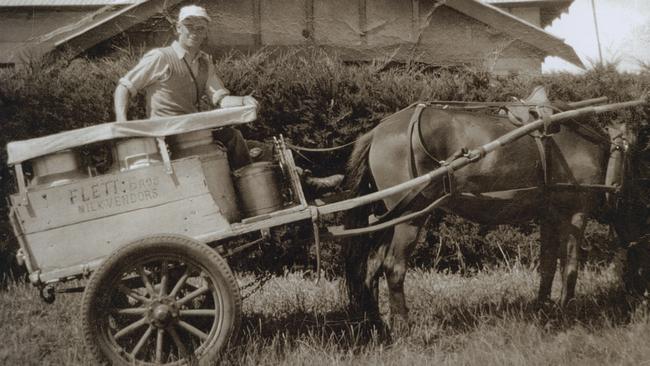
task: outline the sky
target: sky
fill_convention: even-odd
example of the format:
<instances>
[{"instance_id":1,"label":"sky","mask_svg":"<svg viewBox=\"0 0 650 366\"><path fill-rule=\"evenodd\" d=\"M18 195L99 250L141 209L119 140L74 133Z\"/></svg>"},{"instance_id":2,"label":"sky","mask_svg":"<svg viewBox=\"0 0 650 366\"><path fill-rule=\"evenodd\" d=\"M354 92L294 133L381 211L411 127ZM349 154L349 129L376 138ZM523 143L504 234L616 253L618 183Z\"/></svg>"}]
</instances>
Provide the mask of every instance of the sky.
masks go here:
<instances>
[{"instance_id":1,"label":"sky","mask_svg":"<svg viewBox=\"0 0 650 366\"><path fill-rule=\"evenodd\" d=\"M650 0L594 0L603 56L603 61L608 62L618 60L620 71L635 71L639 69L639 61L644 62L650 65ZM591 0L575 0L568 12L564 14L544 30L562 39L573 48L587 67L599 60L598 45L595 30ZM560 71L579 72L580 69L565 61L556 57L547 57L542 67L543 72Z\"/></svg>"}]
</instances>

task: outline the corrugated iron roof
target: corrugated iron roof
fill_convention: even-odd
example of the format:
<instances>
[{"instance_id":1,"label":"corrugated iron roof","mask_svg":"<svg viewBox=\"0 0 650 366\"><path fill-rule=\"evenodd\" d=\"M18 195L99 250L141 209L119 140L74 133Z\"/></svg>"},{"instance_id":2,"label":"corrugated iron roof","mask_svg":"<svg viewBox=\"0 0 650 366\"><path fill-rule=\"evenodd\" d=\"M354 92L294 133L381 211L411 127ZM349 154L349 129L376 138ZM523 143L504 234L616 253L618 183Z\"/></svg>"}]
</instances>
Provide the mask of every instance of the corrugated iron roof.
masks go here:
<instances>
[{"instance_id":1,"label":"corrugated iron roof","mask_svg":"<svg viewBox=\"0 0 650 366\"><path fill-rule=\"evenodd\" d=\"M40 7L38 6L46 7L69 6L96 6L119 5L128 5L137 3L144 0L0 0L0 7Z\"/></svg>"},{"instance_id":2,"label":"corrugated iron roof","mask_svg":"<svg viewBox=\"0 0 650 366\"><path fill-rule=\"evenodd\" d=\"M523 3L523 4L528 3L536 3L539 5L545 6L549 5L551 6L555 3L563 3L568 1L572 2L574 0L481 0L481 2L493 4L506 3L518 4Z\"/></svg>"},{"instance_id":3,"label":"corrugated iron roof","mask_svg":"<svg viewBox=\"0 0 650 366\"><path fill-rule=\"evenodd\" d=\"M566 13L574 0L481 0L481 2L501 8L511 8L534 7L540 8L540 17L541 27L544 28L550 24L564 13Z\"/></svg>"},{"instance_id":4,"label":"corrugated iron roof","mask_svg":"<svg viewBox=\"0 0 650 366\"><path fill-rule=\"evenodd\" d=\"M94 9L77 21L36 37L31 38L24 48L16 50L10 58L4 57L4 52L0 52L0 60L4 58L10 61L0 61L17 63L29 59L42 56L64 45L68 46L70 51L80 52L102 41L110 38L164 10L177 4L183 0L141 0L121 7L105 6L98 9Z\"/></svg>"},{"instance_id":5,"label":"corrugated iron roof","mask_svg":"<svg viewBox=\"0 0 650 366\"><path fill-rule=\"evenodd\" d=\"M78 22L42 36L38 41L38 47L34 47L35 51L31 49L22 50L30 54L38 52L42 54L50 52L57 47L67 44L73 49L85 49L95 44L111 37L165 9L175 5L183 0L148 0L144 1L136 1L136 4L130 5L116 11L93 14ZM472 0L445 0L445 5L469 16L530 45L542 51L548 55L558 56L580 67L585 67L573 49L562 40L538 27L527 22L493 5Z\"/></svg>"},{"instance_id":6,"label":"corrugated iron roof","mask_svg":"<svg viewBox=\"0 0 650 366\"><path fill-rule=\"evenodd\" d=\"M547 32L542 29L519 18L499 8L495 5L479 2L472 0L446 0L445 5L472 17L505 33L510 35L514 38L529 44L543 51L548 55L560 57L567 61L572 63L577 66L584 68L584 65L571 46L567 45L563 40Z\"/></svg>"}]
</instances>

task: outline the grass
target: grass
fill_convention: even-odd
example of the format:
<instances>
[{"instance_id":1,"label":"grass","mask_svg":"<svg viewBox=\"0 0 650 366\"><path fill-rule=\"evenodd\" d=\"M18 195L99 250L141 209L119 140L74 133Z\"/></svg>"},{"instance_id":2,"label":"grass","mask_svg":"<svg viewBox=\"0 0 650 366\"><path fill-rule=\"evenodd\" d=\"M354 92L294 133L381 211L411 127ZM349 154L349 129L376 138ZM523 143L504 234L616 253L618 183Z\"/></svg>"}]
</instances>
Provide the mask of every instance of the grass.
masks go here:
<instances>
[{"instance_id":1,"label":"grass","mask_svg":"<svg viewBox=\"0 0 650 366\"><path fill-rule=\"evenodd\" d=\"M576 300L565 310L554 308L540 310L533 305L537 282L537 273L516 266L512 269L480 272L470 277L416 270L407 274L406 290L411 309L411 329L409 333L389 340L378 336L376 332L365 338L355 323L345 313L338 280L323 280L318 284L298 272L271 279L263 288L247 297L244 302L244 317L239 340L226 354L222 363L236 365L382 365L406 364L429 365L438 364L461 365L649 365L650 345L647 341L650 324L645 305L631 311L620 289L613 267L591 267L581 271ZM37 291L26 284L14 283L0 294L0 332L3 341L0 347L0 365L93 365L83 345L78 314L81 295L61 295L53 305L47 305L40 301ZM382 314L388 314L386 288L381 284ZM241 286L252 278L241 276Z\"/></svg>"}]
</instances>

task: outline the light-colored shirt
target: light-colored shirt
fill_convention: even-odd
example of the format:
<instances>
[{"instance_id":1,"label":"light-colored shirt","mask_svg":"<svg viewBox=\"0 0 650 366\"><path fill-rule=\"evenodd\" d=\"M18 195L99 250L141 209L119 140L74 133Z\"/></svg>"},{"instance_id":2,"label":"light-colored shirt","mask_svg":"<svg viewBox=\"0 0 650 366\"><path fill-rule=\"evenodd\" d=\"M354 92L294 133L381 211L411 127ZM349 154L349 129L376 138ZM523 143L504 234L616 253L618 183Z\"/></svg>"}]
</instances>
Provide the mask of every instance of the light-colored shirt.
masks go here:
<instances>
[{"instance_id":1,"label":"light-colored shirt","mask_svg":"<svg viewBox=\"0 0 650 366\"><path fill-rule=\"evenodd\" d=\"M136 95L138 91L153 87L161 82L166 80L170 77L171 71L170 65L166 62L160 49L154 49L143 56L139 63L122 78L118 82L127 88L131 96ZM213 62L210 56L206 52L199 51L194 59L190 60L185 49L184 50L176 40L170 45L176 55L180 61L185 58L195 76L199 75L199 62L204 61L208 66L208 72L204 90L213 105L218 105L219 101L225 96L230 94L229 90L225 88L224 84L216 74Z\"/></svg>"}]
</instances>

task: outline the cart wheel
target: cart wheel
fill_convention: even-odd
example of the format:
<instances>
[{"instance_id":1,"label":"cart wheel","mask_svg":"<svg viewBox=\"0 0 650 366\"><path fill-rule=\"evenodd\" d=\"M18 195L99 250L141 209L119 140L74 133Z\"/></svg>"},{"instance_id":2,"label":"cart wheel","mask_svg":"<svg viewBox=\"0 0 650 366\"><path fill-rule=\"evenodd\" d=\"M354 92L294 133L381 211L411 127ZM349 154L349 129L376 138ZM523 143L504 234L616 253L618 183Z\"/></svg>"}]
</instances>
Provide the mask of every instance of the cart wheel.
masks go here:
<instances>
[{"instance_id":1,"label":"cart wheel","mask_svg":"<svg viewBox=\"0 0 650 366\"><path fill-rule=\"evenodd\" d=\"M186 237L171 235L162 235L144 238L120 248L102 263L90 280L83 296L82 309L83 328L86 344L98 361L115 365L154 364L176 365L193 364L214 364L231 336L235 334L241 317L241 298L237 284L227 262L208 246Z\"/></svg>"}]
</instances>

